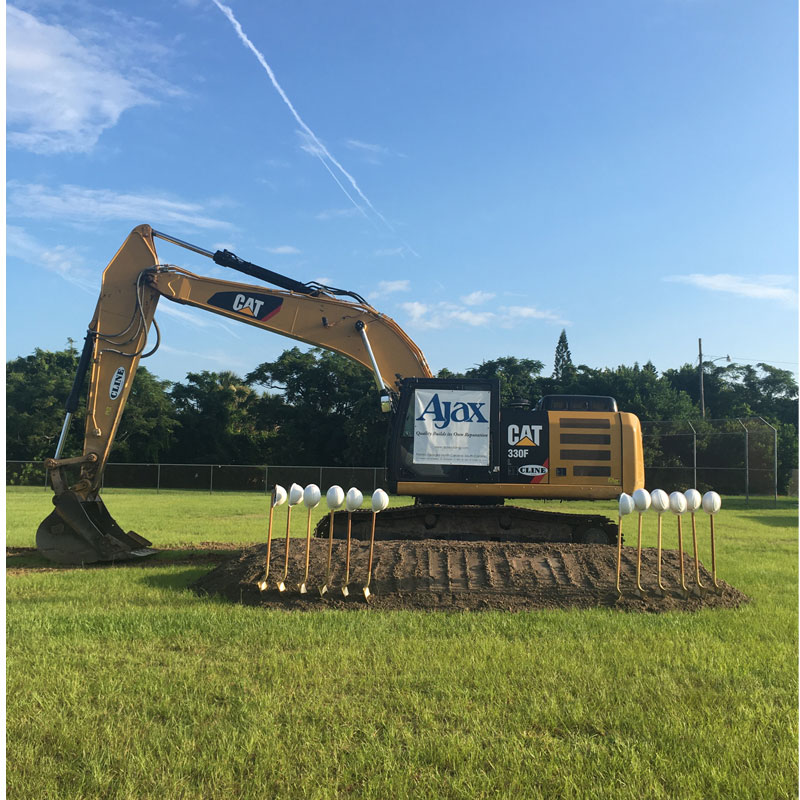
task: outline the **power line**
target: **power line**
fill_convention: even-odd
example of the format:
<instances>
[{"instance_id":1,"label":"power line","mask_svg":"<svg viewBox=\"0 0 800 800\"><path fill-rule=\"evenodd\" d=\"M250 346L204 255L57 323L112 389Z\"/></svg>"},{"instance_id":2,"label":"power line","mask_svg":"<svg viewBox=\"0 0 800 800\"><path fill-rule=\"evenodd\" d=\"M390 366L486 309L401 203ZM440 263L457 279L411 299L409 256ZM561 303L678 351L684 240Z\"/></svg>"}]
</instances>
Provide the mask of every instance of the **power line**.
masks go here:
<instances>
[{"instance_id":1,"label":"power line","mask_svg":"<svg viewBox=\"0 0 800 800\"><path fill-rule=\"evenodd\" d=\"M754 363L779 364L783 364L798 365L798 361L782 361L762 359L737 357L735 356L730 356L731 361ZM717 358L726 358L724 355ZM706 361L710 359L710 358L704 358Z\"/></svg>"}]
</instances>

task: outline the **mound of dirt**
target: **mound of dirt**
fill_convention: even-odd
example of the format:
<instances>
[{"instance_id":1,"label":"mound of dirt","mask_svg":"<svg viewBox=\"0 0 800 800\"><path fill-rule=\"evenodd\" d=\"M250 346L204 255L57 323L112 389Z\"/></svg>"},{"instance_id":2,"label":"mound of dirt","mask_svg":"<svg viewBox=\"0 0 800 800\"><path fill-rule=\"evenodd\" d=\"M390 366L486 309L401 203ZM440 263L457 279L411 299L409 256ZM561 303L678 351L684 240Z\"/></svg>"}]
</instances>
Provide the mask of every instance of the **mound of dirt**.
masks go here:
<instances>
[{"instance_id":1,"label":"mound of dirt","mask_svg":"<svg viewBox=\"0 0 800 800\"><path fill-rule=\"evenodd\" d=\"M664 550L662 556L662 583L666 589L661 594L657 584L657 550L649 548L642 549L642 594L636 588L636 548L623 547L621 597L615 592L617 547L611 545L508 542L446 542L439 540L406 541L394 540L375 542L369 601L361 592L367 576L369 543L352 541L348 599L340 592L345 576L346 543L334 540L329 591L320 598L319 589L325 582L329 542L312 538L310 551L308 593L301 596L297 588L305 573L306 541L293 539L290 546L287 589L283 594L275 587L284 574L284 541L272 542L268 590L261 591L258 585L265 576L266 544L249 547L196 582L192 588L200 594L220 595L234 602L271 608L313 610L326 608L349 609L371 607L383 609L518 610L608 606L628 611L661 612L672 610L692 611L710 607L736 608L749 600L741 591L721 581L715 591L710 574L700 565L700 579L705 588L697 589L693 560L684 554L687 594L681 589L678 551Z\"/></svg>"}]
</instances>

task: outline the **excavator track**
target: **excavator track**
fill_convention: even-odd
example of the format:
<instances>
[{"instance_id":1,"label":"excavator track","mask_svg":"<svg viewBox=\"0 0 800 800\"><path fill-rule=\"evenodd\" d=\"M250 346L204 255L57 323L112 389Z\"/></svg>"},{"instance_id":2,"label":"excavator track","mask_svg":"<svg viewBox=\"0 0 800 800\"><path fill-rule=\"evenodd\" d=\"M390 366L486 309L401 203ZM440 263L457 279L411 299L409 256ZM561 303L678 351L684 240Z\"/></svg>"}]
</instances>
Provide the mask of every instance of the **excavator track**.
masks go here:
<instances>
[{"instance_id":1,"label":"excavator track","mask_svg":"<svg viewBox=\"0 0 800 800\"><path fill-rule=\"evenodd\" d=\"M510 505L496 506L464 505L416 505L388 509L380 513L376 526L375 540L405 540L412 541L429 539L456 541L548 542L598 544L617 544L617 525L606 516L542 511ZM370 539L372 512L360 510L352 513L352 538L359 540ZM334 539L345 539L347 526L344 514L339 514L334 525ZM329 536L329 518L326 514L316 526L315 537Z\"/></svg>"}]
</instances>

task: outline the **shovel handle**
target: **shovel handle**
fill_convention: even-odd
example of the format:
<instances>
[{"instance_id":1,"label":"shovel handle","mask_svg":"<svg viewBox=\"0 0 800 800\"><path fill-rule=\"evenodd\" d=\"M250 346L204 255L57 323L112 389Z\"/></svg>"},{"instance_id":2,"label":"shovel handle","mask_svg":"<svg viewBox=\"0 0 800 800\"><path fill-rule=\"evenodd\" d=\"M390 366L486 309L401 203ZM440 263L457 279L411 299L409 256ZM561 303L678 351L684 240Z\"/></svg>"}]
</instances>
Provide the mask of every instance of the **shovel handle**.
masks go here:
<instances>
[{"instance_id":1,"label":"shovel handle","mask_svg":"<svg viewBox=\"0 0 800 800\"><path fill-rule=\"evenodd\" d=\"M274 507L271 503L269 512L267 546L265 569L264 583L266 583L268 578L270 569L271 547Z\"/></svg>"},{"instance_id":2,"label":"shovel handle","mask_svg":"<svg viewBox=\"0 0 800 800\"><path fill-rule=\"evenodd\" d=\"M375 528L377 513L373 512L372 516L371 531L370 543L368 561L368 569L367 580L365 586L369 588L371 577L373 560L374 544Z\"/></svg>"}]
</instances>

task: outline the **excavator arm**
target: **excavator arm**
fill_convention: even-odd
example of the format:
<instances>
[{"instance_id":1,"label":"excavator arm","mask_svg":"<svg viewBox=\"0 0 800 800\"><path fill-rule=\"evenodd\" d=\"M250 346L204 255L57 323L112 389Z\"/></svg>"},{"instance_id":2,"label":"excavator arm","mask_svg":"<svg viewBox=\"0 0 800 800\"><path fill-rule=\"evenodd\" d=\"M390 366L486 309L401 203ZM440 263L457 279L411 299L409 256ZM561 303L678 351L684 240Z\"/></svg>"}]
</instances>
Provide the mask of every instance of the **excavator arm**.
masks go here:
<instances>
[{"instance_id":1,"label":"excavator arm","mask_svg":"<svg viewBox=\"0 0 800 800\"><path fill-rule=\"evenodd\" d=\"M98 495L103 474L140 360L157 349L160 333L153 348L147 353L149 335L159 298L195 307L345 355L373 371L384 410L389 411L405 377L431 377L431 372L419 348L392 319L378 312L356 294L314 284L304 284L242 260L225 250L212 253L142 225L135 228L103 272L100 296L89 328L55 457L46 461L54 491L55 510L40 526L36 540L40 551L52 560L68 563L108 560L151 554L148 541L132 532L124 533L109 515ZM199 276L179 267L159 263L153 237L159 237L212 258L218 264L282 286L278 289ZM61 459L62 447L86 372L90 372L83 451L80 457ZM66 476L66 469L80 466L80 479L71 486Z\"/></svg>"}]
</instances>

